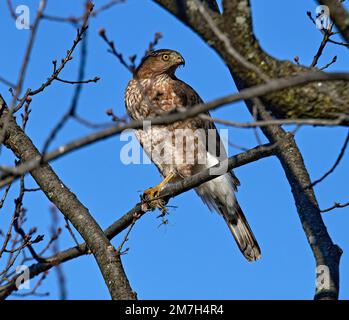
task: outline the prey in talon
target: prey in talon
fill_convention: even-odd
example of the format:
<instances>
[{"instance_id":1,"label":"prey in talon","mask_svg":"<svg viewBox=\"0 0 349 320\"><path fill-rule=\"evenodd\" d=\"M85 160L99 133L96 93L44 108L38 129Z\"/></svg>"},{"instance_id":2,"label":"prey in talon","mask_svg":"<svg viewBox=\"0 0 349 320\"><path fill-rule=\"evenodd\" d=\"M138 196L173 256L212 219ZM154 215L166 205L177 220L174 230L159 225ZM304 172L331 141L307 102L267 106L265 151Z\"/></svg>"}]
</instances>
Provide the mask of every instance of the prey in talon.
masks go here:
<instances>
[{"instance_id":1,"label":"prey in talon","mask_svg":"<svg viewBox=\"0 0 349 320\"><path fill-rule=\"evenodd\" d=\"M160 191L176 177L176 173L172 172L160 183L152 188L146 189L141 197L142 201L142 203L150 209L153 210L157 208L161 210L163 216L164 215L168 212L165 206L166 205L166 201L160 198L159 199L160 193Z\"/></svg>"}]
</instances>

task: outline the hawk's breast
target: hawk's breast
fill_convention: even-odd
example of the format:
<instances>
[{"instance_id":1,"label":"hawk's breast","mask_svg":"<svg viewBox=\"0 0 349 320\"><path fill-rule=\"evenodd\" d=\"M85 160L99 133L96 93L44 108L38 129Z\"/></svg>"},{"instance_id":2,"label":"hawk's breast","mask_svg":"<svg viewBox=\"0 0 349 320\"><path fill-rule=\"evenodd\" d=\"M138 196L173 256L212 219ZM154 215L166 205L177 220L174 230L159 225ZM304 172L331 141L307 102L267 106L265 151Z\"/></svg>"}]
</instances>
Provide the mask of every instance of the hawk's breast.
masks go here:
<instances>
[{"instance_id":1,"label":"hawk's breast","mask_svg":"<svg viewBox=\"0 0 349 320\"><path fill-rule=\"evenodd\" d=\"M176 94L173 89L173 80L167 75L161 75L152 79L140 79L142 80L133 79L130 81L126 89L125 96L125 101L127 112L131 118L139 120L155 116L164 112L168 112L181 105L179 97Z\"/></svg>"}]
</instances>

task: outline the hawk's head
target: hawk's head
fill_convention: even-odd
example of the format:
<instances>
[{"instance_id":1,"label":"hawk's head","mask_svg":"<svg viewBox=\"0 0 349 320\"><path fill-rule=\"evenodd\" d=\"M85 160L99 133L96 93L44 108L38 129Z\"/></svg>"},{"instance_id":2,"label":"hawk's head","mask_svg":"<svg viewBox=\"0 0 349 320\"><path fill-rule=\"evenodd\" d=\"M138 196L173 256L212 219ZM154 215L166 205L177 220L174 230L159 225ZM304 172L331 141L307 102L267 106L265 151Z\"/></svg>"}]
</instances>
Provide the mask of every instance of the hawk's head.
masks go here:
<instances>
[{"instance_id":1,"label":"hawk's head","mask_svg":"<svg viewBox=\"0 0 349 320\"><path fill-rule=\"evenodd\" d=\"M185 65L185 60L179 52L173 50L167 49L163 49L159 50L153 51L146 56L145 56L140 65L137 69L136 72L137 77L142 78L150 78L158 75L165 74L174 75L177 68L181 65Z\"/></svg>"}]
</instances>

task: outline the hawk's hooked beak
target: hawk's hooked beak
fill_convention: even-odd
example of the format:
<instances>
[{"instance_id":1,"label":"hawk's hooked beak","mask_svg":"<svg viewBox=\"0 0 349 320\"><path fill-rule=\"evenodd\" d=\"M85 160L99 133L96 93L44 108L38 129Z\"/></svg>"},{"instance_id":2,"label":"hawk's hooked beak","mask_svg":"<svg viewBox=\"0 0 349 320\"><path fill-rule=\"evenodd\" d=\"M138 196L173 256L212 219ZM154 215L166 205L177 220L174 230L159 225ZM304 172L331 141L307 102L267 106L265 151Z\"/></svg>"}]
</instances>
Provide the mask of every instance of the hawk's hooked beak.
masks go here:
<instances>
[{"instance_id":1,"label":"hawk's hooked beak","mask_svg":"<svg viewBox=\"0 0 349 320\"><path fill-rule=\"evenodd\" d=\"M185 62L184 58L180 55L176 55L176 56L175 60L177 65L179 66L180 65L185 66Z\"/></svg>"}]
</instances>

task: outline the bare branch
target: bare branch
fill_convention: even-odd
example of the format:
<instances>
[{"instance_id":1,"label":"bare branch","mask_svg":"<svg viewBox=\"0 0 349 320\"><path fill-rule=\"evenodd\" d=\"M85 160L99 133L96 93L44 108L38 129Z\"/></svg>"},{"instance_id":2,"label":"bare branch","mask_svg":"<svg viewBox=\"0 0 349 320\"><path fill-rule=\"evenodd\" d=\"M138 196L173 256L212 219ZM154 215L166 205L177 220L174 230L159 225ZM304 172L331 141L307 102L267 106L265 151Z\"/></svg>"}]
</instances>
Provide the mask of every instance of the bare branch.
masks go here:
<instances>
[{"instance_id":1,"label":"bare branch","mask_svg":"<svg viewBox=\"0 0 349 320\"><path fill-rule=\"evenodd\" d=\"M323 67L319 69L322 71L326 69L332 65L337 61L337 56L334 56L332 60Z\"/></svg>"},{"instance_id":2,"label":"bare branch","mask_svg":"<svg viewBox=\"0 0 349 320\"><path fill-rule=\"evenodd\" d=\"M349 43L349 14L345 9L341 2L337 0L318 0L319 4L325 5L329 7L331 19L332 19L341 33L346 42Z\"/></svg>"},{"instance_id":3,"label":"bare branch","mask_svg":"<svg viewBox=\"0 0 349 320\"><path fill-rule=\"evenodd\" d=\"M315 67L318 63L319 59L322 55L325 47L328 42L330 37L332 33L333 23L331 23L328 30L324 30L324 34L323 39L317 52L313 59L312 64L311 62L311 67Z\"/></svg>"},{"instance_id":4,"label":"bare branch","mask_svg":"<svg viewBox=\"0 0 349 320\"><path fill-rule=\"evenodd\" d=\"M29 40L25 53L24 57L19 73L17 84L15 88L15 92L11 103L10 110L14 109L18 98L21 92L24 81L32 50L35 41L38 28L43 15L44 11L46 7L46 0L40 0L39 8L33 26L31 27L31 31ZM8 4L10 4L10 1L8 1ZM13 7L11 6L9 5L9 7Z\"/></svg>"},{"instance_id":5,"label":"bare branch","mask_svg":"<svg viewBox=\"0 0 349 320\"><path fill-rule=\"evenodd\" d=\"M9 183L6 188L4 193L0 201L0 210L3 207L4 203L9 192L12 185L12 183Z\"/></svg>"},{"instance_id":6,"label":"bare branch","mask_svg":"<svg viewBox=\"0 0 349 320\"><path fill-rule=\"evenodd\" d=\"M102 230L87 209L67 187L63 183L48 164L44 164L38 168L31 171L31 175L48 198L69 220L82 236L87 243L93 254L98 264L106 284L113 299L135 299L135 295L130 286L126 276L119 256L104 234ZM42 157L31 141L16 123L11 115L8 122L4 143L6 147L10 148L19 159L23 162ZM0 126L3 125L3 118L8 118L8 110L3 106L3 113L0 119Z\"/></svg>"},{"instance_id":7,"label":"bare branch","mask_svg":"<svg viewBox=\"0 0 349 320\"><path fill-rule=\"evenodd\" d=\"M85 15L85 19L81 27L82 28L77 29L77 34L72 46L67 52L66 56L62 59L60 64L57 68L57 61L53 59L53 71L52 75L48 78L46 82L41 85L38 89L33 90L28 94L31 96L35 95L44 91L46 87L50 86L64 68L67 63L73 58L72 55L79 42L82 41L84 33L85 33L88 28L88 19L93 9L93 6L91 6Z\"/></svg>"},{"instance_id":8,"label":"bare branch","mask_svg":"<svg viewBox=\"0 0 349 320\"><path fill-rule=\"evenodd\" d=\"M84 17L83 15L79 17L71 16L67 17L63 17L45 14L43 17L44 19L56 22L67 23L71 23L75 26L79 22L83 21ZM91 17L96 17L101 13L113 7L114 5L119 4L126 2L126 0L112 0L107 3L96 9L91 13Z\"/></svg>"},{"instance_id":9,"label":"bare branch","mask_svg":"<svg viewBox=\"0 0 349 320\"><path fill-rule=\"evenodd\" d=\"M144 54L144 57L148 55L151 51L153 51L158 44L160 39L163 37L161 33L160 32L156 32L154 35L154 39L150 42L148 47ZM132 59L131 60L132 62Z\"/></svg>"},{"instance_id":10,"label":"bare branch","mask_svg":"<svg viewBox=\"0 0 349 320\"><path fill-rule=\"evenodd\" d=\"M100 77L96 77L92 79L84 80L73 81L69 80L65 80L58 77L57 76L56 80L67 84L85 84L93 82L93 83L97 83L100 79Z\"/></svg>"},{"instance_id":11,"label":"bare branch","mask_svg":"<svg viewBox=\"0 0 349 320\"><path fill-rule=\"evenodd\" d=\"M15 84L0 76L0 82L1 82L7 86L11 88L14 88L15 86Z\"/></svg>"},{"instance_id":12,"label":"bare branch","mask_svg":"<svg viewBox=\"0 0 349 320\"><path fill-rule=\"evenodd\" d=\"M25 53L19 73L12 100L9 110L8 116L9 118L16 109L16 105L18 98L21 93L25 78L26 73L29 63L29 61L34 43L36 38L37 31L44 11L46 7L46 0L40 0L39 7L33 26L31 28L29 40L26 49ZM7 121L5 121L3 126L0 130L0 143L2 143L6 129ZM7 3L11 13L13 16L12 2L9 0ZM23 101L24 104L24 98Z\"/></svg>"},{"instance_id":13,"label":"bare branch","mask_svg":"<svg viewBox=\"0 0 349 320\"><path fill-rule=\"evenodd\" d=\"M65 226L71 236L74 241L76 245L79 245L79 243L73 231L70 226L69 220L66 217L65 220Z\"/></svg>"},{"instance_id":14,"label":"bare branch","mask_svg":"<svg viewBox=\"0 0 349 320\"><path fill-rule=\"evenodd\" d=\"M323 213L325 213L333 210L337 208L344 208L348 206L349 206L349 202L343 204L337 203L336 203L331 207L320 211Z\"/></svg>"},{"instance_id":15,"label":"bare branch","mask_svg":"<svg viewBox=\"0 0 349 320\"><path fill-rule=\"evenodd\" d=\"M125 68L129 70L132 74L135 72L136 68L134 64L134 60L132 64L128 64L125 60L122 54L116 50L115 45L113 41L108 39L106 32L104 28L103 28L99 30L99 34L109 47L108 53L109 52L114 55Z\"/></svg>"},{"instance_id":16,"label":"bare branch","mask_svg":"<svg viewBox=\"0 0 349 320\"><path fill-rule=\"evenodd\" d=\"M263 127L273 125L273 126L288 125L302 125L325 126L336 126L340 125L344 121L349 120L349 117L345 115L339 115L337 120L308 119L284 119L260 121L248 122L240 122L210 117L206 115L200 115L200 118L210 121L222 124L229 126L248 129L253 128Z\"/></svg>"},{"instance_id":17,"label":"bare branch","mask_svg":"<svg viewBox=\"0 0 349 320\"><path fill-rule=\"evenodd\" d=\"M334 164L329 171L325 173L322 177L315 181L311 184L311 187L313 187L324 180L326 178L332 173L333 173L341 161L344 155L349 142L349 131L348 133L345 140L343 145L337 158Z\"/></svg>"},{"instance_id":18,"label":"bare branch","mask_svg":"<svg viewBox=\"0 0 349 320\"><path fill-rule=\"evenodd\" d=\"M69 108L67 111L58 122L51 131L48 137L46 139L42 151L44 157L49 147L51 142L54 140L58 133L64 126L70 118L76 116L76 111L81 93L82 89L82 85L84 82L85 71L87 52L87 23L90 16L92 12L92 7L88 5L88 1L85 8L83 23L81 29L81 33L79 37L79 29L78 34L74 44L82 41L79 69L78 72L77 85L75 88L71 103ZM82 36L85 32L85 38L82 38ZM73 52L74 48L73 46L70 51ZM58 73L56 77L57 81L58 80Z\"/></svg>"}]
</instances>

